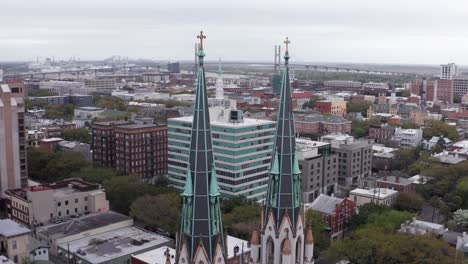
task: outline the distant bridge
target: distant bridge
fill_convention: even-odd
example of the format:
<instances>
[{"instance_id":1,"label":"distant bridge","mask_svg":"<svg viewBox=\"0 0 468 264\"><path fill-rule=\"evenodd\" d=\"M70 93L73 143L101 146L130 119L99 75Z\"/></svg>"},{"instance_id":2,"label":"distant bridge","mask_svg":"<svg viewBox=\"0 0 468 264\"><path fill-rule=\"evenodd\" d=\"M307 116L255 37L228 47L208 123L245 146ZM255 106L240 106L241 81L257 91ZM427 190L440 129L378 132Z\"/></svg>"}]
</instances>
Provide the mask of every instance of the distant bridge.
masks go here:
<instances>
[{"instance_id":1,"label":"distant bridge","mask_svg":"<svg viewBox=\"0 0 468 264\"><path fill-rule=\"evenodd\" d=\"M151 67L158 66L165 66L164 62L159 64L145 65L117 66L89 68L71 69L44 72L40 71L16 73L8 73L4 74L4 77L20 77L39 78L46 79L46 77L52 75L60 77L64 74L70 74L78 77L82 74L93 74L97 76L99 72L104 72L111 73L114 77L118 72L120 76L124 70L124 74L128 74L131 70L136 69L147 70ZM363 74L384 75L411 76L416 76L417 74L413 73L389 71L374 69L365 69L350 67L345 67L325 65L309 64L290 64L290 68L297 70L304 70L308 78L310 73L319 72L351 73ZM247 67L258 68L273 69L274 65L270 63L260 62L261 63L249 62L223 62L222 65L228 65L235 66L235 65ZM218 62L212 62L206 61L205 65L213 66L218 65ZM184 65L188 63L180 63Z\"/></svg>"}]
</instances>

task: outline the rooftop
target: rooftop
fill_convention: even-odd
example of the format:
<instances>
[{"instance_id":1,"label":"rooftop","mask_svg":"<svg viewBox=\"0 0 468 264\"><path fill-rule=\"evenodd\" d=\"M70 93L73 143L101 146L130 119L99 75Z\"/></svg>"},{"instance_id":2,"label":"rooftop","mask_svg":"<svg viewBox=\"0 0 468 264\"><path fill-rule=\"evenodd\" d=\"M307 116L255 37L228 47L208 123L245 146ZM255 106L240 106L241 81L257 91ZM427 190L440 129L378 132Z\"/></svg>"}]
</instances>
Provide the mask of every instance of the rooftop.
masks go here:
<instances>
[{"instance_id":1,"label":"rooftop","mask_svg":"<svg viewBox=\"0 0 468 264\"><path fill-rule=\"evenodd\" d=\"M399 192L394 190L386 188L380 188L366 189L356 188L349 193L351 194L358 195L362 196L373 197L381 199L384 199L397 194Z\"/></svg>"},{"instance_id":2,"label":"rooftop","mask_svg":"<svg viewBox=\"0 0 468 264\"><path fill-rule=\"evenodd\" d=\"M240 128L249 127L268 124L275 124L276 122L269 120L257 119L245 118L244 117L243 122L239 123L227 122L225 121L211 120L210 123L213 126L223 127L236 128ZM168 119L168 121L175 121L191 123L193 122L193 116L187 116L183 117L173 118Z\"/></svg>"},{"instance_id":3,"label":"rooftop","mask_svg":"<svg viewBox=\"0 0 468 264\"><path fill-rule=\"evenodd\" d=\"M135 253L145 249L150 249L171 241L170 239L149 231L135 227L126 227L99 234L64 243L58 245L59 251L61 250L75 252L76 256L91 263L103 263L117 258Z\"/></svg>"},{"instance_id":4,"label":"rooftop","mask_svg":"<svg viewBox=\"0 0 468 264\"><path fill-rule=\"evenodd\" d=\"M105 108L90 106L82 106L84 107L79 107L75 110L90 111L103 111L104 109Z\"/></svg>"},{"instance_id":5,"label":"rooftop","mask_svg":"<svg viewBox=\"0 0 468 264\"><path fill-rule=\"evenodd\" d=\"M63 223L50 225L42 227L38 229L38 233L51 238L52 239L58 239L78 234L84 232L120 222L132 220L130 217L111 211L107 211L88 215L68 221Z\"/></svg>"},{"instance_id":6,"label":"rooftop","mask_svg":"<svg viewBox=\"0 0 468 264\"><path fill-rule=\"evenodd\" d=\"M395 176L385 176L377 179L378 182L382 182L395 184L402 185L408 185L412 184L412 181L408 180L407 178Z\"/></svg>"},{"instance_id":7,"label":"rooftop","mask_svg":"<svg viewBox=\"0 0 468 264\"><path fill-rule=\"evenodd\" d=\"M304 122L314 122L333 123L337 124L346 123L350 123L352 122L346 119L341 116L333 115L309 115L304 117Z\"/></svg>"},{"instance_id":8,"label":"rooftop","mask_svg":"<svg viewBox=\"0 0 468 264\"><path fill-rule=\"evenodd\" d=\"M328 214L333 214L335 211L336 205L340 204L340 203L344 200L339 198L322 194L320 194L312 203L308 204L305 205L305 208L317 211Z\"/></svg>"},{"instance_id":9,"label":"rooftop","mask_svg":"<svg viewBox=\"0 0 468 264\"><path fill-rule=\"evenodd\" d=\"M7 237L11 237L29 233L33 231L24 226L9 219L3 219L1 220L0 221L0 236Z\"/></svg>"}]
</instances>

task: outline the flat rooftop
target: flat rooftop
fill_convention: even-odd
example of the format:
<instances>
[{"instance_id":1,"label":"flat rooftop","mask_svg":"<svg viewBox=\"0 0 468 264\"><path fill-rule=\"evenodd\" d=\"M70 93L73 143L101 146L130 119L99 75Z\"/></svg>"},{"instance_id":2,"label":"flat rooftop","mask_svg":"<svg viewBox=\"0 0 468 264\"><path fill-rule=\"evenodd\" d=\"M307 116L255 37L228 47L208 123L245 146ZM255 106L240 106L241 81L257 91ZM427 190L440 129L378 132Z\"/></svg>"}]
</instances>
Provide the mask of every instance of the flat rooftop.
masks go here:
<instances>
[{"instance_id":1,"label":"flat rooftop","mask_svg":"<svg viewBox=\"0 0 468 264\"><path fill-rule=\"evenodd\" d=\"M389 197L398 193L399 192L391 189L383 188L366 189L356 188L349 193L352 194L364 196L371 197L382 199Z\"/></svg>"},{"instance_id":2,"label":"flat rooftop","mask_svg":"<svg viewBox=\"0 0 468 264\"><path fill-rule=\"evenodd\" d=\"M4 220L0 220L0 236L7 237L11 237L29 233L33 231L24 226L12 220L8 219L2 219Z\"/></svg>"},{"instance_id":3,"label":"flat rooftop","mask_svg":"<svg viewBox=\"0 0 468 264\"><path fill-rule=\"evenodd\" d=\"M84 216L79 218L72 219L68 221L63 223L50 225L42 227L38 229L38 233L51 238L52 239L59 239L65 237L74 235L91 230L103 227L108 225L130 220L133 220L129 217L112 211L108 211L106 212L101 212Z\"/></svg>"},{"instance_id":4,"label":"flat rooftop","mask_svg":"<svg viewBox=\"0 0 468 264\"><path fill-rule=\"evenodd\" d=\"M275 124L276 122L269 120L260 119L244 118L242 123L234 123L225 121L211 120L209 124L220 127L239 128L255 126L260 125L271 124ZM186 117L171 118L167 120L170 121L177 121L181 122L192 123L193 121L193 116L184 116Z\"/></svg>"},{"instance_id":5,"label":"flat rooftop","mask_svg":"<svg viewBox=\"0 0 468 264\"><path fill-rule=\"evenodd\" d=\"M58 245L62 250L67 251L69 245L69 249L71 252L75 252L76 256L85 260L91 263L102 263L146 249L155 247L171 241L171 239L146 230L135 227L126 227L99 234L64 243Z\"/></svg>"}]
</instances>

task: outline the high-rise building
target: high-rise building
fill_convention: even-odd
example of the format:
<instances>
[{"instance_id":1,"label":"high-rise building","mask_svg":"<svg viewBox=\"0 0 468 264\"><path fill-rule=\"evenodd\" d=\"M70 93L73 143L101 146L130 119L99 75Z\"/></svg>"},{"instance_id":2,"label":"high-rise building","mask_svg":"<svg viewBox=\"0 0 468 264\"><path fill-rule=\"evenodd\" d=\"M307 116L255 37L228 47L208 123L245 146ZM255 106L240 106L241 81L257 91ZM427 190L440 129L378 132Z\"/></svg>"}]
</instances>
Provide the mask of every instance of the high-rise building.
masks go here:
<instances>
[{"instance_id":1,"label":"high-rise building","mask_svg":"<svg viewBox=\"0 0 468 264\"><path fill-rule=\"evenodd\" d=\"M440 74L440 78L443 80L451 80L457 75L457 71L458 69L456 64L454 63L448 63L450 64L445 64L441 65Z\"/></svg>"},{"instance_id":2,"label":"high-rise building","mask_svg":"<svg viewBox=\"0 0 468 264\"><path fill-rule=\"evenodd\" d=\"M329 143L321 142L298 138L296 139L298 159L299 161L299 167L302 172L302 190L303 202L308 203L313 202L320 194L333 195L337 189L338 175L338 154L332 152L331 144Z\"/></svg>"},{"instance_id":3,"label":"high-rise building","mask_svg":"<svg viewBox=\"0 0 468 264\"><path fill-rule=\"evenodd\" d=\"M150 179L156 176L167 174L167 126L150 123L135 123L124 121L113 121L111 122L96 122L92 123L92 136L93 162L103 166L115 168L127 174L134 174L146 179Z\"/></svg>"},{"instance_id":4,"label":"high-rise building","mask_svg":"<svg viewBox=\"0 0 468 264\"><path fill-rule=\"evenodd\" d=\"M459 96L462 97L467 94L468 94L468 78L464 77L456 77L453 81L453 86L454 94Z\"/></svg>"},{"instance_id":5,"label":"high-rise building","mask_svg":"<svg viewBox=\"0 0 468 264\"><path fill-rule=\"evenodd\" d=\"M268 168L271 162L271 153L273 149L275 125L273 121L242 118L242 111L235 109L227 109L219 107L209 109L210 115L214 157L216 164L216 172L223 197L232 197L243 196L254 199L262 199L266 196L269 172ZM190 138L193 116L168 119L168 141L169 157L168 174L170 185L183 192L185 180L189 153Z\"/></svg>"},{"instance_id":6,"label":"high-rise building","mask_svg":"<svg viewBox=\"0 0 468 264\"><path fill-rule=\"evenodd\" d=\"M296 263L301 264L305 263L310 264L314 263L313 252L313 242L312 233L310 227L306 236L301 191L301 174L296 147L294 125L294 118L292 108L291 89L289 79L289 57L288 46L289 42L286 38L285 67L283 72L276 132L276 137L270 170L270 180L267 195L262 212L262 223L259 243L257 230L253 232L251 242L251 254L250 263L256 263L291 264Z\"/></svg>"},{"instance_id":7,"label":"high-rise building","mask_svg":"<svg viewBox=\"0 0 468 264\"><path fill-rule=\"evenodd\" d=\"M26 142L24 120L25 122L24 92L23 83L11 83L7 84L0 84L0 186L1 196L8 189L26 187L27 183Z\"/></svg>"},{"instance_id":8,"label":"high-rise building","mask_svg":"<svg viewBox=\"0 0 468 264\"><path fill-rule=\"evenodd\" d=\"M213 151L213 144L211 139L210 118L208 108L208 102L203 61L205 54L203 48L203 40L205 37L201 31L199 37L200 41L198 53L198 70L195 101L187 168L185 172L186 176L185 187L182 195L183 199L182 216L179 235L176 247L176 263L216 263L223 264L227 263L225 238L223 232L221 211L220 208L220 189L218 184Z\"/></svg>"},{"instance_id":9,"label":"high-rise building","mask_svg":"<svg viewBox=\"0 0 468 264\"><path fill-rule=\"evenodd\" d=\"M345 187L357 184L359 179L365 177L370 176L372 165L372 144L367 140L355 140L352 136L340 134L332 134L321 137L321 141L330 143L334 152L338 154L338 184Z\"/></svg>"}]
</instances>

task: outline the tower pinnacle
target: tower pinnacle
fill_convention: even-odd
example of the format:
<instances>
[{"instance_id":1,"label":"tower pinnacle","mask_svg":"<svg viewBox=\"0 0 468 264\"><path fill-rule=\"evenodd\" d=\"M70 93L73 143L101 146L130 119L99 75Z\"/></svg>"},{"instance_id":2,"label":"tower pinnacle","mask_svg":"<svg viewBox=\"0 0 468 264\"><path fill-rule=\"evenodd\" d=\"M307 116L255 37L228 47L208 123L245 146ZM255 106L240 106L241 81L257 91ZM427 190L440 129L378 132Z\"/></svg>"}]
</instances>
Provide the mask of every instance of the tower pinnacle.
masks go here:
<instances>
[{"instance_id":1,"label":"tower pinnacle","mask_svg":"<svg viewBox=\"0 0 468 264\"><path fill-rule=\"evenodd\" d=\"M290 43L291 43L289 39L288 38L287 36L284 42L286 47L285 46L285 50L286 48L284 57L285 61L285 65L287 66L289 62L289 57L290 59L288 49Z\"/></svg>"}]
</instances>

